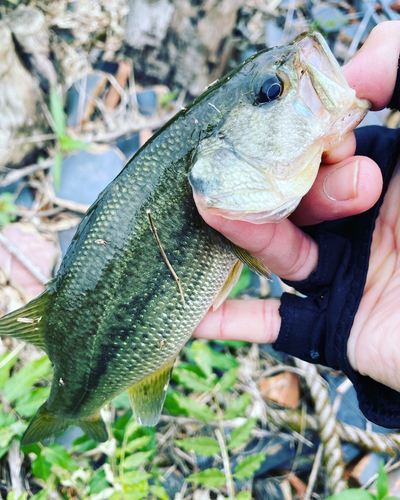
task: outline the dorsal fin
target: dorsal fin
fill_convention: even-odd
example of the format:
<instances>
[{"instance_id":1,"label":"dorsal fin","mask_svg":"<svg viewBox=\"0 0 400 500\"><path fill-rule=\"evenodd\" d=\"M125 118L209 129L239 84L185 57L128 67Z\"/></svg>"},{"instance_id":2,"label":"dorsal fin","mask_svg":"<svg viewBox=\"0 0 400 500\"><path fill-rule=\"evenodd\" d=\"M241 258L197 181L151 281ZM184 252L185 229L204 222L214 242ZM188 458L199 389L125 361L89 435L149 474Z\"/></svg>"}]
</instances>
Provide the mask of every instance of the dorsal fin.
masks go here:
<instances>
[{"instance_id":1,"label":"dorsal fin","mask_svg":"<svg viewBox=\"0 0 400 500\"><path fill-rule=\"evenodd\" d=\"M44 326L43 318L46 313L46 309L49 296L47 290L38 297L30 302L25 306L0 318L0 335L5 336L11 336L19 340L28 342L45 351Z\"/></svg>"}]
</instances>

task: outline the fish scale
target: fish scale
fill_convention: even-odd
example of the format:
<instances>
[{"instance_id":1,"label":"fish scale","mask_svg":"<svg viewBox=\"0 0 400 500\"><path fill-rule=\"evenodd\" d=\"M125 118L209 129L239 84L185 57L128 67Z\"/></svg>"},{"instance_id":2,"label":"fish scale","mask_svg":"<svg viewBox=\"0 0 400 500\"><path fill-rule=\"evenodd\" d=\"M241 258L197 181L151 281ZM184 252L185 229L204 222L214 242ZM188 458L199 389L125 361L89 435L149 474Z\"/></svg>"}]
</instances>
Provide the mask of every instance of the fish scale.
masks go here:
<instances>
[{"instance_id":1,"label":"fish scale","mask_svg":"<svg viewBox=\"0 0 400 500\"><path fill-rule=\"evenodd\" d=\"M70 425L78 425L90 437L104 442L108 436L99 411L105 404L127 388L135 417L142 425L155 425L159 418L174 361L180 350L211 306L219 307L240 275L242 261L261 275L270 275L265 265L205 224L198 212L193 197L204 209L217 208L225 217L241 218L245 220L279 220L295 207L315 178L324 144L336 144L361 118L367 108L347 85L321 36L314 34L297 40L291 46L262 51L248 59L178 114L152 137L136 154L112 183L100 194L83 219L55 278L48 284L44 293L23 308L0 319L0 333L30 342L46 351L54 366L54 375L49 399L41 406L22 438L22 444L26 445L61 431ZM329 77L320 78L320 72L307 61L305 53L311 53L310 43L333 68ZM274 86L274 102L259 102L267 95L270 80ZM171 271L170 265L178 277L181 290ZM344 107L347 102L346 117L340 115Z\"/></svg>"}]
</instances>

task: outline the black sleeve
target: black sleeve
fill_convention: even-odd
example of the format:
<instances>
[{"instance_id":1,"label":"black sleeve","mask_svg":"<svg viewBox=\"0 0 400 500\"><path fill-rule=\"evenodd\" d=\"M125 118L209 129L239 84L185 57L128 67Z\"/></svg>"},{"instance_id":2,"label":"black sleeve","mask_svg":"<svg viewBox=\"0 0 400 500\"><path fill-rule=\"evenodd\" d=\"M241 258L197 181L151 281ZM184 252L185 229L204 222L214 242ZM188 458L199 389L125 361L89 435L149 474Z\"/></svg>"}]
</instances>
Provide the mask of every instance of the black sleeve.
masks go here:
<instances>
[{"instance_id":1,"label":"black sleeve","mask_svg":"<svg viewBox=\"0 0 400 500\"><path fill-rule=\"evenodd\" d=\"M283 293L281 301L280 312L282 320L280 332L274 348L312 363L322 364L340 370L347 375L354 385L357 392L360 408L366 417L373 422L389 428L400 428L400 394L368 377L361 375L352 369L347 358L347 343L351 328L363 293L368 267L372 237L376 219L400 152L400 129L394 130L374 126L356 129L357 147L356 154L370 157L380 166L384 182L382 195L376 205L366 212L355 216L303 228L303 230L316 240L319 246L319 259L316 271L303 281L287 283L307 297L302 297L292 294ZM400 109L400 71L390 106Z\"/></svg>"}]
</instances>

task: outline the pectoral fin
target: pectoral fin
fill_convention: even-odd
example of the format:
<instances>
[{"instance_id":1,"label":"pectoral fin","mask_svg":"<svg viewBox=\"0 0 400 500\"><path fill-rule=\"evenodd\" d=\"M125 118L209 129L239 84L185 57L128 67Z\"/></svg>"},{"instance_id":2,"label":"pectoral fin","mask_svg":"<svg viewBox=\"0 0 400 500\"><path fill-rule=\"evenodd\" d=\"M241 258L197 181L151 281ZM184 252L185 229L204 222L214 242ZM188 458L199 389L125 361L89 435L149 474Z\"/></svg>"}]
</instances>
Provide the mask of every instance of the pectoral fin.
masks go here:
<instances>
[{"instance_id":1,"label":"pectoral fin","mask_svg":"<svg viewBox=\"0 0 400 500\"><path fill-rule=\"evenodd\" d=\"M241 272L243 268L243 263L239 260L234 266L232 270L222 288L218 294L213 304L213 311L217 310L227 297L237 282L240 276Z\"/></svg>"},{"instance_id":2,"label":"pectoral fin","mask_svg":"<svg viewBox=\"0 0 400 500\"><path fill-rule=\"evenodd\" d=\"M154 426L158 423L166 395L171 373L175 360L173 360L148 377L127 389L134 416L139 423L144 426Z\"/></svg>"},{"instance_id":3,"label":"pectoral fin","mask_svg":"<svg viewBox=\"0 0 400 500\"><path fill-rule=\"evenodd\" d=\"M245 250L235 245L235 244L231 243L234 252L238 259L259 275L263 276L269 279L272 277L271 273L267 266L257 259L251 254Z\"/></svg>"},{"instance_id":4,"label":"pectoral fin","mask_svg":"<svg viewBox=\"0 0 400 500\"><path fill-rule=\"evenodd\" d=\"M48 297L48 292L45 291L38 297L30 302L24 307L17 310L5 316L0 319L0 335L7 336L11 336L20 340L28 342L45 351L44 326L43 318L46 312Z\"/></svg>"}]
</instances>

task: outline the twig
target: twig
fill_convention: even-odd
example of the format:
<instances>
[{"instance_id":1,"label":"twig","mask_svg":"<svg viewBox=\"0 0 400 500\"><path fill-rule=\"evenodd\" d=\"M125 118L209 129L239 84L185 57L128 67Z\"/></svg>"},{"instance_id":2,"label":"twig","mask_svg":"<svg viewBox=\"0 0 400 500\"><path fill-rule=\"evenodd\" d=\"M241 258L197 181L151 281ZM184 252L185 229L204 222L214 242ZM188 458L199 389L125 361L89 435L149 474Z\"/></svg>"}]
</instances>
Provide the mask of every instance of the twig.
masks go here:
<instances>
[{"instance_id":1,"label":"twig","mask_svg":"<svg viewBox=\"0 0 400 500\"><path fill-rule=\"evenodd\" d=\"M304 495L303 500L308 500L311 496L314 486L316 480L318 475L318 471L320 466L323 452L323 445L324 444L320 443L315 457L307 488L307 489Z\"/></svg>"},{"instance_id":2,"label":"twig","mask_svg":"<svg viewBox=\"0 0 400 500\"><path fill-rule=\"evenodd\" d=\"M80 203L56 197L53 199L54 203L61 207L68 209L75 212L82 213L86 213L90 206L90 205Z\"/></svg>"},{"instance_id":3,"label":"twig","mask_svg":"<svg viewBox=\"0 0 400 500\"><path fill-rule=\"evenodd\" d=\"M49 158L37 164L33 164L16 170L14 170L4 176L0 181L0 188L11 184L17 181L26 176L41 170L47 169L53 166L54 160L53 158Z\"/></svg>"},{"instance_id":4,"label":"twig","mask_svg":"<svg viewBox=\"0 0 400 500\"><path fill-rule=\"evenodd\" d=\"M10 469L11 483L14 490L17 498L19 498L25 490L22 483L21 476L21 468L23 459L23 455L20 449L19 442L17 439L13 439L9 451L8 456L8 460Z\"/></svg>"},{"instance_id":5,"label":"twig","mask_svg":"<svg viewBox=\"0 0 400 500\"><path fill-rule=\"evenodd\" d=\"M225 476L226 478L226 483L229 500L234 500L234 492L233 488L234 488L230 465L229 458L224 437L221 431L218 427L215 432L221 451L221 455L223 460Z\"/></svg>"},{"instance_id":6,"label":"twig","mask_svg":"<svg viewBox=\"0 0 400 500\"><path fill-rule=\"evenodd\" d=\"M24 348L26 344L25 342L21 342L12 350L0 364L0 369L2 368L14 357Z\"/></svg>"},{"instance_id":7,"label":"twig","mask_svg":"<svg viewBox=\"0 0 400 500\"><path fill-rule=\"evenodd\" d=\"M33 143L47 141L58 139L56 134L42 134L40 135L36 135L32 137L23 137L18 139L14 139L9 142L9 147L14 147L21 144L29 143Z\"/></svg>"},{"instance_id":8,"label":"twig","mask_svg":"<svg viewBox=\"0 0 400 500\"><path fill-rule=\"evenodd\" d=\"M151 210L147 209L146 213L147 213L152 231L155 238L159 247L161 253L165 261L167 266L171 272L171 273L177 284L182 298L183 306L185 308L186 308L186 304L182 288L181 283L179 278L172 267L164 251L159 238L158 235L157 231L152 219L151 214Z\"/></svg>"},{"instance_id":9,"label":"twig","mask_svg":"<svg viewBox=\"0 0 400 500\"><path fill-rule=\"evenodd\" d=\"M31 260L24 254L10 241L4 235L0 233L0 243L2 243L12 255L13 255L26 267L37 280L43 284L47 283L49 280L35 264L33 264Z\"/></svg>"}]
</instances>

